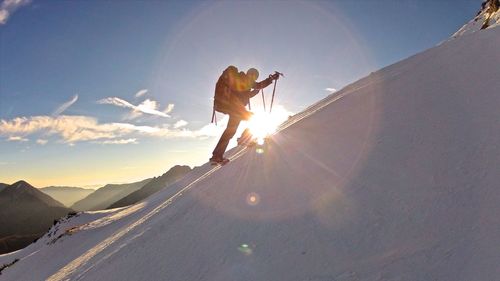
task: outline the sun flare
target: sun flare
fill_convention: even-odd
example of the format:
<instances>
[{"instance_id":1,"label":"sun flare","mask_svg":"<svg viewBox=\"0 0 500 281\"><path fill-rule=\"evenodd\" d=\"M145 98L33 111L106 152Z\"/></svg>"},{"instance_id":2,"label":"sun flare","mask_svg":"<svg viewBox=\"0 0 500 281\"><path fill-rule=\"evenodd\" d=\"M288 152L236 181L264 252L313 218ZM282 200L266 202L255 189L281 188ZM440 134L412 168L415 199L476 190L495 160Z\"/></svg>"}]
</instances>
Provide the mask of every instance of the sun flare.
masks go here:
<instances>
[{"instance_id":1,"label":"sun flare","mask_svg":"<svg viewBox=\"0 0 500 281\"><path fill-rule=\"evenodd\" d=\"M252 135L258 142L262 143L265 138L270 135L274 134L280 125L289 117L290 113L281 106L276 106L271 113L262 111L255 111L253 116L247 123L247 128L251 131Z\"/></svg>"}]
</instances>

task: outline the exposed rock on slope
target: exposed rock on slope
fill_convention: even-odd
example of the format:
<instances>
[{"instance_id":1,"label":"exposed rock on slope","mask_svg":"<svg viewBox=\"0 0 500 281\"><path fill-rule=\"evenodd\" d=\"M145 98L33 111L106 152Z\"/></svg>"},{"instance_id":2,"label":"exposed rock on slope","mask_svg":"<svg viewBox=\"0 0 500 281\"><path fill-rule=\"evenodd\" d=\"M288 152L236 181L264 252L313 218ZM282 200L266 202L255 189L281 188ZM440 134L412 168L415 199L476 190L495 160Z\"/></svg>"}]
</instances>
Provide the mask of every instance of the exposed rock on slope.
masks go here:
<instances>
[{"instance_id":1,"label":"exposed rock on slope","mask_svg":"<svg viewBox=\"0 0 500 281\"><path fill-rule=\"evenodd\" d=\"M482 3L481 9L478 13L475 18L465 25L458 31L453 35L454 38L463 35L478 31L479 30L490 28L500 25L500 0L487 0Z\"/></svg>"}]
</instances>

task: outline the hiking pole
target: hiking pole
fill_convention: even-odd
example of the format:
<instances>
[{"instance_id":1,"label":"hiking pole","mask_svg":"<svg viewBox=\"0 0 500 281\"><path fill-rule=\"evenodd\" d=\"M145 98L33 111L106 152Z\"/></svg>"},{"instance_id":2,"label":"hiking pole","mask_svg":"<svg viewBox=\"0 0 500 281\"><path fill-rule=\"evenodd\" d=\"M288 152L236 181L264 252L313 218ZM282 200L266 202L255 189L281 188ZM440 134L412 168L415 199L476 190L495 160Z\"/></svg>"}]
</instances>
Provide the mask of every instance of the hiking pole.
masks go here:
<instances>
[{"instance_id":1,"label":"hiking pole","mask_svg":"<svg viewBox=\"0 0 500 281\"><path fill-rule=\"evenodd\" d=\"M266 109L265 100L264 93L263 89L261 89L262 96L262 100L264 111L265 113Z\"/></svg>"},{"instance_id":2,"label":"hiking pole","mask_svg":"<svg viewBox=\"0 0 500 281\"><path fill-rule=\"evenodd\" d=\"M269 113L273 112L272 111L273 104L274 100L275 92L278 79L280 75L284 77L285 76L281 73L277 71L275 71L275 76L277 73L278 77L274 82L274 85L272 97L270 107L270 111Z\"/></svg>"}]
</instances>

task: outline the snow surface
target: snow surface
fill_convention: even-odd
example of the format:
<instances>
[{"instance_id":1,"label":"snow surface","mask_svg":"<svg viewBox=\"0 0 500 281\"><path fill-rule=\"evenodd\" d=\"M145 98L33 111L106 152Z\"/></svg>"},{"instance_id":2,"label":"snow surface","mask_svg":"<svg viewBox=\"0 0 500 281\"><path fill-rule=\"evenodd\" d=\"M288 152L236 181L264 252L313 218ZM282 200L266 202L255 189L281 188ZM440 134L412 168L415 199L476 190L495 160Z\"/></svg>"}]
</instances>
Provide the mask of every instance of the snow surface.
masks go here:
<instances>
[{"instance_id":1,"label":"snow surface","mask_svg":"<svg viewBox=\"0 0 500 281\"><path fill-rule=\"evenodd\" d=\"M61 222L36 243L20 251L0 256L0 266L18 258L22 259L2 272L1 280L305 280L313 281L382 280L500 280L500 52L500 28L491 28L452 40L376 72L346 87L289 119L269 141L264 151L236 148L230 151L231 162L223 167L201 166L172 186L131 207L98 212L85 213Z\"/></svg>"}]
</instances>

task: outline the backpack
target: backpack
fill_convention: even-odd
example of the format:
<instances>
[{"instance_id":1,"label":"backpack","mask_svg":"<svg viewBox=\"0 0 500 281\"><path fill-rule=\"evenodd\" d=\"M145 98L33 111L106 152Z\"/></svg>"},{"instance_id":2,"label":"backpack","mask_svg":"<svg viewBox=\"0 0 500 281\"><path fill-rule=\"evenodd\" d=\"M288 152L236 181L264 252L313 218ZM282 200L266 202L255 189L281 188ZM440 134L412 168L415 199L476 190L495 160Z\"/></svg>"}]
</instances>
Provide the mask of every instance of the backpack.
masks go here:
<instances>
[{"instance_id":1,"label":"backpack","mask_svg":"<svg viewBox=\"0 0 500 281\"><path fill-rule=\"evenodd\" d=\"M227 74L223 73L219 78L216 84L214 98L214 102L213 107L214 111L221 112L221 113L228 114L230 108L231 102L231 90L228 84L228 79Z\"/></svg>"},{"instance_id":2,"label":"backpack","mask_svg":"<svg viewBox=\"0 0 500 281\"><path fill-rule=\"evenodd\" d=\"M232 105L231 97L232 98L231 94L230 81L235 78L238 72L237 68L233 66L230 66L224 70L222 74L219 78L216 84L214 98L213 111L212 116L212 120L211 122L217 125L216 116L216 111L221 113L228 114L231 109Z\"/></svg>"}]
</instances>

